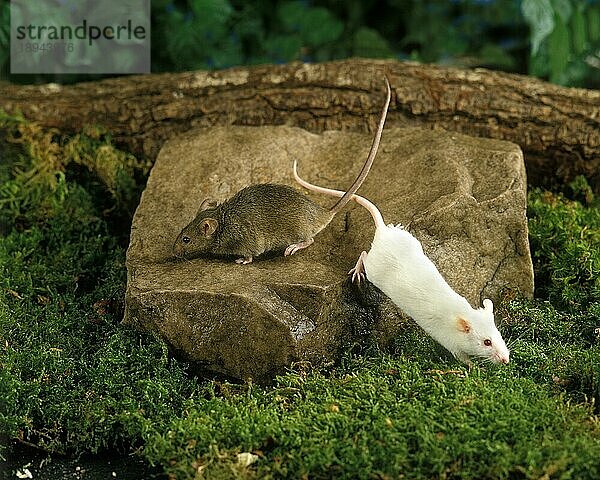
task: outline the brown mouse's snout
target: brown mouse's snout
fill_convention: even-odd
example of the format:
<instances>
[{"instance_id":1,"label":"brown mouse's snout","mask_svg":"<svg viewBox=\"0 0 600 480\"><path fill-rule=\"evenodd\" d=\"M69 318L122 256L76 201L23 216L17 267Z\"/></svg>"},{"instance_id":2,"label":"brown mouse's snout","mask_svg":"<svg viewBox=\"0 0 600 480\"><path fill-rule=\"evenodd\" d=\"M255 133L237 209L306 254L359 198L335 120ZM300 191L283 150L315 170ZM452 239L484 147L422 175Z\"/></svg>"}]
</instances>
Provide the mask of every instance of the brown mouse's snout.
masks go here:
<instances>
[{"instance_id":1,"label":"brown mouse's snout","mask_svg":"<svg viewBox=\"0 0 600 480\"><path fill-rule=\"evenodd\" d=\"M173 253L175 257L180 258L184 258L186 253L186 250L185 246L186 244L183 237L179 236L175 242L173 246ZM189 237L184 237L188 238L188 244L189 242Z\"/></svg>"}]
</instances>

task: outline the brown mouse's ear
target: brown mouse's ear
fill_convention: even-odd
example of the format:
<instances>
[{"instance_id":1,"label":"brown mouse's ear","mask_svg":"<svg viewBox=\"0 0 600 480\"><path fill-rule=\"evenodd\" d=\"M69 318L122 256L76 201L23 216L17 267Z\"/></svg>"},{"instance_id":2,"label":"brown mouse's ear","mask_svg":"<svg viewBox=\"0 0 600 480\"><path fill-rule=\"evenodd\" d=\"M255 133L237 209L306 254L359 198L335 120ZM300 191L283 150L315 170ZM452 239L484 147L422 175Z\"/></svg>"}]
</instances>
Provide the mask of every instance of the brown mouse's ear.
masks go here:
<instances>
[{"instance_id":1,"label":"brown mouse's ear","mask_svg":"<svg viewBox=\"0 0 600 480\"><path fill-rule=\"evenodd\" d=\"M457 326L458 330L464 333L469 333L471 329L471 326L469 322L463 318L458 316L457 321Z\"/></svg>"},{"instance_id":2,"label":"brown mouse's ear","mask_svg":"<svg viewBox=\"0 0 600 480\"><path fill-rule=\"evenodd\" d=\"M199 208L197 213L201 213L200 212L211 208L215 208L218 204L219 203L215 200L208 198L206 198L201 204Z\"/></svg>"},{"instance_id":3,"label":"brown mouse's ear","mask_svg":"<svg viewBox=\"0 0 600 480\"><path fill-rule=\"evenodd\" d=\"M212 235L216 230L218 226L218 221L212 218L206 218L201 221L199 228L200 228L200 232L203 236L208 237Z\"/></svg>"}]
</instances>

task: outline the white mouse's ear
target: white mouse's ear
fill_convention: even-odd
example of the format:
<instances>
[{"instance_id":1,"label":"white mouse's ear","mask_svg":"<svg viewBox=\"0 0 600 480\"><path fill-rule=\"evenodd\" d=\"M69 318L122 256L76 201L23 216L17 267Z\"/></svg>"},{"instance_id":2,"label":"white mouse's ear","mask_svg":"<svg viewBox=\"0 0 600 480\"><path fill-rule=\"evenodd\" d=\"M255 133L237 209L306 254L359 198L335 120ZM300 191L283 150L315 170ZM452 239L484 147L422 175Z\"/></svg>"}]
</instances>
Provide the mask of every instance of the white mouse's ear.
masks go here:
<instances>
[{"instance_id":1,"label":"white mouse's ear","mask_svg":"<svg viewBox=\"0 0 600 480\"><path fill-rule=\"evenodd\" d=\"M490 299L486 299L482 301L484 302L483 303L484 308L487 312L489 309L490 313L493 313L493 303Z\"/></svg>"},{"instance_id":2,"label":"white mouse's ear","mask_svg":"<svg viewBox=\"0 0 600 480\"><path fill-rule=\"evenodd\" d=\"M469 322L465 319L461 317L458 317L456 321L457 329L462 332L465 333L469 333L471 330L471 326Z\"/></svg>"}]
</instances>

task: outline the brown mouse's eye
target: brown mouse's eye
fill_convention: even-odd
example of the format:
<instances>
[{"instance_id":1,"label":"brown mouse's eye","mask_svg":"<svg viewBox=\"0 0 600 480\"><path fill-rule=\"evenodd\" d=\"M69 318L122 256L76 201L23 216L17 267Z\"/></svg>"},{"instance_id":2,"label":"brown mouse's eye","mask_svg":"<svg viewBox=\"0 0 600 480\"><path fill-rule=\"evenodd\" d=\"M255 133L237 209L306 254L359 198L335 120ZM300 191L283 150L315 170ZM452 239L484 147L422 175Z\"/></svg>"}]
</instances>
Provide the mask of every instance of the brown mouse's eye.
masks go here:
<instances>
[{"instance_id":1,"label":"brown mouse's eye","mask_svg":"<svg viewBox=\"0 0 600 480\"><path fill-rule=\"evenodd\" d=\"M485 339L483 343L484 343L485 346L490 347L492 345L492 341L489 339Z\"/></svg>"},{"instance_id":2,"label":"brown mouse's eye","mask_svg":"<svg viewBox=\"0 0 600 480\"><path fill-rule=\"evenodd\" d=\"M188 244L190 242L190 238L186 236L184 236L182 237L182 241L184 244Z\"/></svg>"}]
</instances>

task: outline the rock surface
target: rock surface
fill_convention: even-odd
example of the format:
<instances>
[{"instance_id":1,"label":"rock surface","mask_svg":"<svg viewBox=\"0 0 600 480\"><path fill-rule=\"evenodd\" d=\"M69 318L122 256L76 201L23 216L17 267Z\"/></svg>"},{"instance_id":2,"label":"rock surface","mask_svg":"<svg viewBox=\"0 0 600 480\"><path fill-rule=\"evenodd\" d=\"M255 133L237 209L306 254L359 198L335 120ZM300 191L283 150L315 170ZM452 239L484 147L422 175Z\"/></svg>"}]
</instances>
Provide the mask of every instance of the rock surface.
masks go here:
<instances>
[{"instance_id":1,"label":"rock surface","mask_svg":"<svg viewBox=\"0 0 600 480\"><path fill-rule=\"evenodd\" d=\"M388 304L375 309L360 302L360 294L346 279L360 252L369 249L374 231L372 220L365 210L351 202L315 239L314 245L290 257L259 258L249 265L239 265L227 260L201 258L177 262L172 257L172 245L178 233L192 219L204 197L225 200L245 186L256 183L281 183L295 186L291 169L294 157L298 160L300 175L317 184L343 189L350 185L365 161L372 139L369 135L336 131L316 135L295 127L220 127L191 131L165 144L156 161L133 221L127 258L128 280L124 323L159 333L179 354L209 371L264 382L295 361L321 363L335 360L346 345L374 335L381 344L391 341L403 317ZM530 296L533 292L533 272L528 243L524 163L520 147L507 142L467 137L459 134L410 128L385 129L381 146L370 174L359 192L378 205L386 221L404 224L419 240L450 285L477 307L485 297L496 301L505 287ZM314 201L331 206L336 201L331 197L310 194Z\"/></svg>"}]
</instances>

